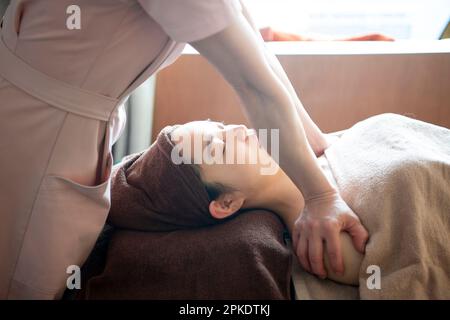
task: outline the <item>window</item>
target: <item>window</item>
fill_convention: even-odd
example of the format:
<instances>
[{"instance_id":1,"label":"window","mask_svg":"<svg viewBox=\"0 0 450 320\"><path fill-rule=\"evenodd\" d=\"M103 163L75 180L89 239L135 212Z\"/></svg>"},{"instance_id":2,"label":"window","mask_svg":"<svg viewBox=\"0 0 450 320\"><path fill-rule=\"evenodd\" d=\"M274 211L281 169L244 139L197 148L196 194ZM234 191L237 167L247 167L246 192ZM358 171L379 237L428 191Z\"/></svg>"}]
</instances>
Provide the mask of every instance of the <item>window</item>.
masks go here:
<instances>
[{"instance_id":1,"label":"window","mask_svg":"<svg viewBox=\"0 0 450 320\"><path fill-rule=\"evenodd\" d=\"M268 26L281 31L309 35L319 34L334 37L345 37L371 33L382 33L397 39L438 39L445 28L450 18L450 0L242 0L246 3L259 28Z\"/></svg>"}]
</instances>

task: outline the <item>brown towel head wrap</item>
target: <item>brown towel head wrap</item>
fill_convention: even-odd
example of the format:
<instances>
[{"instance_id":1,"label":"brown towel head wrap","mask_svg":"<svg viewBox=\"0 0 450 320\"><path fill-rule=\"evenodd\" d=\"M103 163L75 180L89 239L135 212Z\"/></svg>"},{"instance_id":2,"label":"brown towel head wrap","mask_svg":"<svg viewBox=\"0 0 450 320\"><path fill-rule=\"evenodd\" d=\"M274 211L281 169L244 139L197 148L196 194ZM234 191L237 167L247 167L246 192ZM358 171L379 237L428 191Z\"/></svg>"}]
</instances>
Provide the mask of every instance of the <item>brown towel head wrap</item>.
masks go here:
<instances>
[{"instance_id":1,"label":"brown towel head wrap","mask_svg":"<svg viewBox=\"0 0 450 320\"><path fill-rule=\"evenodd\" d=\"M171 153L174 146L169 135L177 126L167 126L159 134L156 141L145 151L129 156L113 168L111 191L111 207L109 217L109 222L118 227L146 231L170 231L211 225L224 221L213 218L209 212L210 199L203 183L190 164L175 164L171 159Z\"/></svg>"}]
</instances>

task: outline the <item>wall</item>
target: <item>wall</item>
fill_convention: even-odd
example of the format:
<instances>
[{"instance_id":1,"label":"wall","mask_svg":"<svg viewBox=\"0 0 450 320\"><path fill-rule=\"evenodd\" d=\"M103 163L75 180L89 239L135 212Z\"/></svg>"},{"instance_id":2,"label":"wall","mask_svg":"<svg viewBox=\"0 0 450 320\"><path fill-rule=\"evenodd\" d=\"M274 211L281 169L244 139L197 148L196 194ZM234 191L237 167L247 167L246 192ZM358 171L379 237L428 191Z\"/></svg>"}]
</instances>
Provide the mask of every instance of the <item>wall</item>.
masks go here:
<instances>
[{"instance_id":1,"label":"wall","mask_svg":"<svg viewBox=\"0 0 450 320\"><path fill-rule=\"evenodd\" d=\"M450 52L440 52L441 42L436 49L419 52L415 49L410 52L399 44L393 44L388 49L380 51L381 44L367 44L369 50L364 53L358 49L364 43L342 43L336 46L336 54L315 49L328 44L317 45L311 50L311 45L300 45L300 54L296 54L295 44L293 50L281 50L278 56L307 111L325 133L345 129L357 122L373 115L388 112L403 114L425 121L450 128ZM230 123L248 123L239 105L239 101L235 93L219 74L204 58L197 54L186 54L172 65L157 75L153 137L166 125L209 118ZM354 50L357 54L349 54Z\"/></svg>"}]
</instances>

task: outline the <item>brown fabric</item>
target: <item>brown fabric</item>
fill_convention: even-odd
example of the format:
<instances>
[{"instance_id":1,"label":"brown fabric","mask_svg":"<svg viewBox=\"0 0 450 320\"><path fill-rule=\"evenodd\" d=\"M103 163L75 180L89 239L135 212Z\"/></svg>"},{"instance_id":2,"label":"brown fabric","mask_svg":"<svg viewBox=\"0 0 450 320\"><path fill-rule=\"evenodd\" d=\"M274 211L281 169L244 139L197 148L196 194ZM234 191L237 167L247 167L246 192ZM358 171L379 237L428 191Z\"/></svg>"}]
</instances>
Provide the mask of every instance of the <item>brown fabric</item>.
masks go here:
<instances>
[{"instance_id":1,"label":"brown fabric","mask_svg":"<svg viewBox=\"0 0 450 320\"><path fill-rule=\"evenodd\" d=\"M112 204L108 222L116 228L110 240L103 272L89 280L81 296L90 299L290 299L291 254L284 241L284 225L275 214L264 211L252 211L240 213L229 219L216 220L209 214L208 207L210 200L203 184L191 166L183 164L175 165L170 157L173 146L168 135L175 128L166 126L161 132L156 141L148 150L129 156L112 170Z\"/></svg>"},{"instance_id":2,"label":"brown fabric","mask_svg":"<svg viewBox=\"0 0 450 320\"><path fill-rule=\"evenodd\" d=\"M183 230L171 232L143 232L119 230L114 232L110 241L104 270L101 274L89 280L80 297L84 299L291 299L290 282L292 255L283 240L284 226L276 215L266 211L251 211L241 214L223 224L192 230Z\"/></svg>"},{"instance_id":3,"label":"brown fabric","mask_svg":"<svg viewBox=\"0 0 450 320\"><path fill-rule=\"evenodd\" d=\"M173 146L168 135L175 127L168 126L162 130L154 144L143 152L128 157L118 165L113 168L111 191L111 207L108 222L117 227L145 231L169 231L210 225L223 222L212 217L208 210L209 196L202 182L190 165L182 164L174 164L170 157Z\"/></svg>"}]
</instances>

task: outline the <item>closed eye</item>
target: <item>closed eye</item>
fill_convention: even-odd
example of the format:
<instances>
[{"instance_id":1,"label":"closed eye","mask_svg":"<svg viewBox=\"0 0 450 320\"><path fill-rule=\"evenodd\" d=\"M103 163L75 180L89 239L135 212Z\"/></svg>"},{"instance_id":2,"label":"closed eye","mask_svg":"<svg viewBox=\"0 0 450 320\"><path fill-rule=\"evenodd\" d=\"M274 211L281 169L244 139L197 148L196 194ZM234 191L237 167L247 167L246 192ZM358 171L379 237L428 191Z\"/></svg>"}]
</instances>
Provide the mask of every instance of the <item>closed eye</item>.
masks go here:
<instances>
[{"instance_id":1,"label":"closed eye","mask_svg":"<svg viewBox=\"0 0 450 320\"><path fill-rule=\"evenodd\" d=\"M213 142L216 137L215 137L212 135L208 138L206 147L210 149L213 147ZM226 145L225 141L221 141L223 142L223 155L225 155Z\"/></svg>"},{"instance_id":2,"label":"closed eye","mask_svg":"<svg viewBox=\"0 0 450 320\"><path fill-rule=\"evenodd\" d=\"M225 124L222 120L221 122L217 122L217 125L220 130L222 130L226 129L225 128ZM224 145L223 148L223 155L225 155L226 147L226 142L227 141L223 140ZM222 131L222 135L224 132Z\"/></svg>"}]
</instances>

